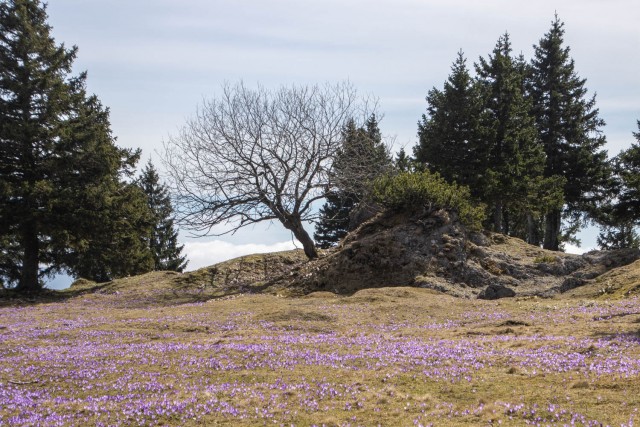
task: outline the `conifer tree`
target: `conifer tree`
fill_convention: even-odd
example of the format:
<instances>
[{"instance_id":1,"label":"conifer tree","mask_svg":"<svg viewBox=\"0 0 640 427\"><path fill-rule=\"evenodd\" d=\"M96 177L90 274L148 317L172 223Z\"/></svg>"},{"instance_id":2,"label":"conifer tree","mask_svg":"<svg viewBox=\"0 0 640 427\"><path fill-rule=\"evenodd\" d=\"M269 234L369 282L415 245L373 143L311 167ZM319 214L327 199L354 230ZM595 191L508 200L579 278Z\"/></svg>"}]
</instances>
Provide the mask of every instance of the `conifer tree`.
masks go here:
<instances>
[{"instance_id":1,"label":"conifer tree","mask_svg":"<svg viewBox=\"0 0 640 427\"><path fill-rule=\"evenodd\" d=\"M529 91L533 100L533 110L537 128L546 154L545 177L561 176L566 178L563 190L565 209L555 208L545 215L544 249L559 250L562 238L561 229L563 220L579 221L586 215L591 214L598 201L599 188L603 186L609 173L606 160L607 154L602 148L605 143L605 138L601 130L605 123L598 115L595 97L587 98L586 80L579 78L575 71L574 62L570 55L570 48L564 46L564 25L556 16L549 30L534 48L535 54L531 64Z\"/></svg>"},{"instance_id":2,"label":"conifer tree","mask_svg":"<svg viewBox=\"0 0 640 427\"><path fill-rule=\"evenodd\" d=\"M187 265L186 256L181 254L184 246L177 243L178 232L175 228L172 205L166 186L160 182L160 178L153 164L149 160L138 182L139 186L146 196L148 206L151 212L153 224L149 240L149 245L154 261L154 268L157 272L161 270L182 272Z\"/></svg>"},{"instance_id":3,"label":"conifer tree","mask_svg":"<svg viewBox=\"0 0 640 427\"><path fill-rule=\"evenodd\" d=\"M487 59L481 58L476 66L479 84L481 88L484 110L487 114L483 117L488 155L483 201L491 207L492 213L491 225L494 231L512 235L511 225L527 215L532 215L529 206L531 191L541 185L545 159L531 112L531 105L524 93L523 61L513 58L509 36L506 32L498 41L492 53ZM531 234L534 230L528 230L527 234ZM532 236L526 240L533 240Z\"/></svg>"},{"instance_id":4,"label":"conifer tree","mask_svg":"<svg viewBox=\"0 0 640 427\"><path fill-rule=\"evenodd\" d=\"M409 156L408 156L405 151L403 147L396 155L395 160L394 158L395 169L400 172L408 172L412 170L414 166L413 167L414 160Z\"/></svg>"},{"instance_id":5,"label":"conifer tree","mask_svg":"<svg viewBox=\"0 0 640 427\"><path fill-rule=\"evenodd\" d=\"M414 157L418 165L422 164L432 172L436 172L449 182L469 186L474 197L480 196L479 191L484 186L480 183L487 165L487 148L482 126L483 110L481 95L478 86L469 73L463 52L459 52L457 57L451 68L451 73L441 90L434 88L430 90L426 98L428 104L427 111L418 124L419 143L414 148Z\"/></svg>"},{"instance_id":6,"label":"conifer tree","mask_svg":"<svg viewBox=\"0 0 640 427\"><path fill-rule=\"evenodd\" d=\"M131 216L145 217L144 211L132 211L134 204L122 200L127 185L123 180L134 167L139 153L116 147L109 128L108 112L94 96L88 96L85 87L86 74L69 76L78 49L56 44L50 33L45 7L39 0L8 0L0 2L0 238L3 245L0 257L0 274L4 282L24 292L35 292L41 290L43 277L59 271L77 272L89 262L89 255L96 241L116 238L109 225L126 223ZM104 249L116 251L138 267L144 266L147 253L135 253L136 248L121 241ZM140 241L145 231L127 225L125 237ZM120 205L124 212L112 208Z\"/></svg>"},{"instance_id":7,"label":"conifer tree","mask_svg":"<svg viewBox=\"0 0 640 427\"><path fill-rule=\"evenodd\" d=\"M116 148L110 129L109 112L101 104L96 96L78 96L70 109L74 112L64 123L66 132L57 143L55 160L52 167L58 174L57 187L50 220L67 238L54 239L57 252L66 254L56 262L74 276L101 282L150 271L152 259L146 243L150 232L151 218L142 193L131 181L140 152Z\"/></svg>"},{"instance_id":8,"label":"conifer tree","mask_svg":"<svg viewBox=\"0 0 640 427\"><path fill-rule=\"evenodd\" d=\"M357 127L354 120L347 121L342 133L342 146L336 156L333 167L332 179L335 184L320 212L320 218L316 225L314 237L319 247L326 248L336 244L351 229L355 228L358 224L358 216L352 214L354 209L360 209L368 195L371 184L375 179L389 171L392 166L392 161L383 142L376 115L371 115L362 127Z\"/></svg>"},{"instance_id":9,"label":"conifer tree","mask_svg":"<svg viewBox=\"0 0 640 427\"><path fill-rule=\"evenodd\" d=\"M638 131L633 133L636 141L631 147L619 154L613 163L614 177L617 187L614 192L616 198L615 211L615 217L621 222L632 222L640 225L640 119L637 123Z\"/></svg>"},{"instance_id":10,"label":"conifer tree","mask_svg":"<svg viewBox=\"0 0 640 427\"><path fill-rule=\"evenodd\" d=\"M90 195L85 206L72 216L82 223L82 233L75 233L84 237L71 245L66 270L75 277L81 277L100 283L123 277L145 273L153 270L153 257L148 245L152 229L152 216L143 193L134 183L113 183L113 191L96 195ZM84 214L84 218L79 218L80 211Z\"/></svg>"},{"instance_id":11,"label":"conifer tree","mask_svg":"<svg viewBox=\"0 0 640 427\"><path fill-rule=\"evenodd\" d=\"M607 191L609 198L600 211L599 222L604 227L598 238L598 245L603 249L610 249L626 247L638 247L640 241L636 229L640 224L640 121L637 121L638 131L633 133L636 142L613 159L611 163L613 172Z\"/></svg>"},{"instance_id":12,"label":"conifer tree","mask_svg":"<svg viewBox=\"0 0 640 427\"><path fill-rule=\"evenodd\" d=\"M614 226L610 226L604 225L597 238L598 247L602 250L609 250L629 248L640 248L640 238L636 230L636 224L629 222L625 223L620 223Z\"/></svg>"},{"instance_id":13,"label":"conifer tree","mask_svg":"<svg viewBox=\"0 0 640 427\"><path fill-rule=\"evenodd\" d=\"M314 236L316 243L319 248L326 249L338 243L349 232L350 218L350 214L354 206L354 200L350 197L342 192L338 191L333 191L328 194L325 204L320 208L320 218L316 225Z\"/></svg>"},{"instance_id":14,"label":"conifer tree","mask_svg":"<svg viewBox=\"0 0 640 427\"><path fill-rule=\"evenodd\" d=\"M371 115L362 127L357 127L354 120L349 120L343 129L341 147L336 156L333 166L333 180L338 188L351 195L355 203L361 202L366 196L371 183L374 179L387 171L391 166L391 159L383 142L376 115Z\"/></svg>"}]
</instances>

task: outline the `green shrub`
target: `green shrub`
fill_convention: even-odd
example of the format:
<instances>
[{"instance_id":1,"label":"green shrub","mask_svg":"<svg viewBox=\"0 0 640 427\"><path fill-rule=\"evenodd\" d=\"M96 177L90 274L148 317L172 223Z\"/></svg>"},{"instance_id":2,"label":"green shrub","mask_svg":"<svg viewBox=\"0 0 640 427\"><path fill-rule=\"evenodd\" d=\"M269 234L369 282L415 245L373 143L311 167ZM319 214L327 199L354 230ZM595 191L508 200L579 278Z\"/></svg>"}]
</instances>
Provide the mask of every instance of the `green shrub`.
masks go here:
<instances>
[{"instance_id":1,"label":"green shrub","mask_svg":"<svg viewBox=\"0 0 640 427\"><path fill-rule=\"evenodd\" d=\"M462 223L471 229L479 231L482 227L482 223L485 218L485 209L484 205L472 202L468 187L447 183L438 173L424 172L411 173L407 172L380 178L373 183L373 200L389 209L399 210L415 209L425 207L429 209L447 209L457 212Z\"/></svg>"},{"instance_id":2,"label":"green shrub","mask_svg":"<svg viewBox=\"0 0 640 427\"><path fill-rule=\"evenodd\" d=\"M553 263L558 261L558 258L552 255L545 254L536 257L533 262L537 264L542 263Z\"/></svg>"}]
</instances>

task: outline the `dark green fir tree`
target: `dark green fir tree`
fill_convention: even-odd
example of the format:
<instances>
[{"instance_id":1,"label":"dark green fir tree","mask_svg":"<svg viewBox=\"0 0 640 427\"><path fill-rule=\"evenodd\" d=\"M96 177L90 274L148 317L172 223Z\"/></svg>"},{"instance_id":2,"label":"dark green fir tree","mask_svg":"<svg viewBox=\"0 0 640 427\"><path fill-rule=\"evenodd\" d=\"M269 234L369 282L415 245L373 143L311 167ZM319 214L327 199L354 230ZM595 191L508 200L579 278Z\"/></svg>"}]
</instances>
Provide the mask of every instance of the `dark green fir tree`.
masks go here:
<instances>
[{"instance_id":1,"label":"dark green fir tree","mask_svg":"<svg viewBox=\"0 0 640 427\"><path fill-rule=\"evenodd\" d=\"M414 161L411 157L407 155L403 146L396 155L394 160L394 164L395 168L398 172L411 172L414 168Z\"/></svg>"},{"instance_id":2,"label":"dark green fir tree","mask_svg":"<svg viewBox=\"0 0 640 427\"><path fill-rule=\"evenodd\" d=\"M640 121L637 121L638 131L633 133L636 142L613 159L612 164L613 173L608 190L609 200L600 211L599 221L603 228L598 238L598 245L603 249L613 249L629 247L640 247L640 241L636 229L640 224Z\"/></svg>"},{"instance_id":3,"label":"dark green fir tree","mask_svg":"<svg viewBox=\"0 0 640 427\"><path fill-rule=\"evenodd\" d=\"M53 165L58 174L58 197L53 201L52 220L63 232L64 239L54 239L60 245L57 250L67 255L60 262L73 276L103 282L118 278L150 271L152 264L151 256L146 244L150 231L151 217L143 194L131 181L140 153L116 147L110 130L109 113L94 96L86 97L76 97L77 102L72 109L74 114L65 121L66 134L59 139L56 149L57 155Z\"/></svg>"},{"instance_id":4,"label":"dark green fir tree","mask_svg":"<svg viewBox=\"0 0 640 427\"><path fill-rule=\"evenodd\" d=\"M531 220L533 216L532 199L538 199L538 190L542 185L545 157L531 112L532 104L524 94L525 70L524 60L513 57L509 35L505 33L498 41L492 53L487 59L481 58L476 66L478 81L482 94L484 115L483 124L488 157L486 172L482 174L485 178L483 185L483 201L491 208L491 227L494 231L507 234L525 234L520 236L531 242L536 239L535 223Z\"/></svg>"},{"instance_id":5,"label":"dark green fir tree","mask_svg":"<svg viewBox=\"0 0 640 427\"><path fill-rule=\"evenodd\" d=\"M535 54L530 67L531 73L528 88L533 101L533 111L538 131L546 154L545 177L561 176L565 178L563 190L564 208L551 209L545 216L544 249L559 250L563 237L561 230L564 223L579 225L585 218L594 215L594 209L600 203L601 189L606 183L610 174L608 167L606 151L602 149L606 141L601 129L605 122L599 117L595 97L587 97L586 80L578 77L569 48L564 45L564 25L556 16L549 30L534 48Z\"/></svg>"},{"instance_id":6,"label":"dark green fir tree","mask_svg":"<svg viewBox=\"0 0 640 427\"><path fill-rule=\"evenodd\" d=\"M116 252L129 260L129 265L117 267L122 275L146 269L145 263L151 258L129 242L143 242L147 230L134 220L125 226L126 236L112 230L114 225L127 223L133 214L143 218L146 211L132 212L132 206L124 179L134 167L139 153L117 147L109 129L108 110L102 107L97 98L86 93L84 73L74 77L70 75L77 49L56 44L52 37L44 4L37 0L7 0L0 3L0 240L3 246L0 252L0 275L4 284L29 293L41 290L44 278L53 273L65 271L75 274L84 269L82 265L101 264L101 260L89 258L99 243L110 242L101 253L107 263ZM127 269L133 264L135 269Z\"/></svg>"},{"instance_id":7,"label":"dark green fir tree","mask_svg":"<svg viewBox=\"0 0 640 427\"><path fill-rule=\"evenodd\" d=\"M427 111L418 124L419 143L414 148L414 157L418 167L426 167L429 171L438 173L450 183L454 182L470 187L473 195L477 198L482 187L483 174L487 167L488 148L482 125L483 109L480 88L471 76L466 65L466 59L460 51L451 69L451 73L441 90L434 88L430 90L426 98L428 104Z\"/></svg>"},{"instance_id":8,"label":"dark green fir tree","mask_svg":"<svg viewBox=\"0 0 640 427\"><path fill-rule=\"evenodd\" d=\"M353 199L355 203L360 203L366 198L372 182L375 178L388 172L391 167L392 163L386 147L383 142L376 115L371 115L362 127L358 127L353 119L348 122L342 132L342 143L341 148L337 154L333 165L332 180L336 187Z\"/></svg>"},{"instance_id":9,"label":"dark green fir tree","mask_svg":"<svg viewBox=\"0 0 640 427\"><path fill-rule=\"evenodd\" d=\"M154 261L154 270L175 271L182 272L187 264L186 255L182 255L183 245L177 245L178 231L175 226L174 212L167 187L160 182L160 177L150 160L143 171L138 184L146 196L147 202L153 218L153 224L149 240L149 245Z\"/></svg>"},{"instance_id":10,"label":"dark green fir tree","mask_svg":"<svg viewBox=\"0 0 640 427\"><path fill-rule=\"evenodd\" d=\"M350 214L354 206L354 200L349 196L337 191L333 191L327 195L325 203L320 210L320 218L316 225L314 239L318 247L322 249L326 249L333 246L346 236L349 230L350 220Z\"/></svg>"},{"instance_id":11,"label":"dark green fir tree","mask_svg":"<svg viewBox=\"0 0 640 427\"><path fill-rule=\"evenodd\" d=\"M377 117L373 115L367 119L364 126L358 127L354 120L350 120L342 131L342 145L334 161L332 176L333 187L321 210L314 237L319 247L326 248L334 245L352 229L359 225L361 216L357 214L367 209L366 203L372 183L378 177L390 171L393 163L382 140L382 136L379 127Z\"/></svg>"},{"instance_id":12,"label":"dark green fir tree","mask_svg":"<svg viewBox=\"0 0 640 427\"><path fill-rule=\"evenodd\" d=\"M640 248L640 238L636 230L637 225L634 223L628 222L630 223L619 223L613 226L603 226L597 238L598 247L602 250L609 250L629 248Z\"/></svg>"}]
</instances>

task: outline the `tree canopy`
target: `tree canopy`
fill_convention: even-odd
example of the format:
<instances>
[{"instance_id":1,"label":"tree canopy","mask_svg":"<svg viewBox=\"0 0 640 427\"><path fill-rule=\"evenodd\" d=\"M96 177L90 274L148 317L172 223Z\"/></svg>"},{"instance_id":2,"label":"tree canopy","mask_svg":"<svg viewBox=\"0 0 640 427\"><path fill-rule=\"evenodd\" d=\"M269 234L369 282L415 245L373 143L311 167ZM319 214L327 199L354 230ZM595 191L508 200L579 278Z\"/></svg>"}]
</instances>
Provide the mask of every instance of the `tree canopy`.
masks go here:
<instances>
[{"instance_id":1,"label":"tree canopy","mask_svg":"<svg viewBox=\"0 0 640 427\"><path fill-rule=\"evenodd\" d=\"M178 232L175 226L174 212L167 187L160 180L160 176L150 160L145 167L137 183L145 195L147 203L152 215L152 225L148 244L154 261L154 271L175 271L182 272L187 265L186 256L181 254L185 245L178 245Z\"/></svg>"},{"instance_id":2,"label":"tree canopy","mask_svg":"<svg viewBox=\"0 0 640 427\"><path fill-rule=\"evenodd\" d=\"M523 61L513 57L509 35L505 33L498 40L492 54L487 59L481 58L476 66L484 110L483 124L487 147L486 169L484 173L484 198L492 211L491 227L498 232L508 232L509 226L506 216L515 217L520 206L526 205L531 183L541 176L544 165L544 152L539 142L531 111L531 106L524 93Z\"/></svg>"},{"instance_id":3,"label":"tree canopy","mask_svg":"<svg viewBox=\"0 0 640 427\"><path fill-rule=\"evenodd\" d=\"M353 119L349 120L343 129L341 146L336 155L331 174L333 186L327 195L326 200L320 211L320 216L316 224L316 231L313 236L319 247L326 248L335 244L346 235L348 231L357 227L361 216L356 214L358 210L367 209L367 201L370 197L371 186L375 179L389 172L392 167L392 160L388 153L388 148L382 140L377 117L373 113L362 126L358 127Z\"/></svg>"},{"instance_id":4,"label":"tree canopy","mask_svg":"<svg viewBox=\"0 0 640 427\"><path fill-rule=\"evenodd\" d=\"M95 268L85 268L98 262L89 258L98 241L105 244L103 254L107 259L116 252L129 261L126 265L118 265L118 275L145 270L147 255L144 250L138 252L138 246L117 239L140 241L146 230L137 219L146 216L145 210L136 211L134 202L141 193L130 193L125 180L132 172L139 155L136 151L118 148L111 133L108 112L95 96L86 94L86 74L69 75L78 49L56 44L50 33L45 6L37 0L11 0L0 2L0 216L1 220L0 239L3 243L0 255L0 274L4 283L27 293L41 290L43 277L61 271L94 276ZM114 232L109 224L120 224L124 236Z\"/></svg>"},{"instance_id":5,"label":"tree canopy","mask_svg":"<svg viewBox=\"0 0 640 427\"><path fill-rule=\"evenodd\" d=\"M443 89L432 88L427 95L427 112L418 124L418 133L419 141L413 151L415 159L418 163L422 164L432 172L436 172L449 182L453 182L470 187L474 196L479 196L480 183L487 167L486 163L488 149L482 125L484 113L479 86L469 73L463 52L459 52L451 68L451 73L444 85Z\"/></svg>"},{"instance_id":6,"label":"tree canopy","mask_svg":"<svg viewBox=\"0 0 640 427\"><path fill-rule=\"evenodd\" d=\"M528 89L533 102L533 113L546 156L545 177L560 176L566 178L563 189L563 196L566 208L564 212L559 208L554 209L546 214L545 223L544 248L558 251L562 239L561 229L563 221L578 222L586 215L593 215L600 198L600 190L605 186L609 173L606 151L602 149L606 140L601 128L606 124L599 116L595 96L587 97L586 80L578 77L573 60L570 56L570 48L564 45L564 24L556 16L549 30L534 48L535 52L531 63Z\"/></svg>"},{"instance_id":7,"label":"tree canopy","mask_svg":"<svg viewBox=\"0 0 640 427\"><path fill-rule=\"evenodd\" d=\"M475 64L476 78L470 75L463 54L459 53L443 89L431 89L427 97L427 111L418 126L419 143L413 150L418 165L438 173L449 182L468 186L474 199L487 204L490 216L485 225L493 230L522 238L533 244L543 243L545 248L558 250L563 240L571 238L572 233L588 219L594 220L598 218L610 172L606 152L602 149L605 139L600 128L605 124L598 116L594 97L586 98L585 80L578 77L563 38L563 25L556 16L549 31L535 48L535 56L529 64L522 56L514 57L508 33L500 37L492 53Z\"/></svg>"},{"instance_id":8,"label":"tree canopy","mask_svg":"<svg viewBox=\"0 0 640 427\"><path fill-rule=\"evenodd\" d=\"M627 247L640 247L640 241L636 229L640 224L640 120L637 121L638 131L633 133L636 142L616 156L611 162L613 173L607 187L607 200L600 212L598 221L604 228L598 238L598 245L604 249L615 249Z\"/></svg>"}]
</instances>

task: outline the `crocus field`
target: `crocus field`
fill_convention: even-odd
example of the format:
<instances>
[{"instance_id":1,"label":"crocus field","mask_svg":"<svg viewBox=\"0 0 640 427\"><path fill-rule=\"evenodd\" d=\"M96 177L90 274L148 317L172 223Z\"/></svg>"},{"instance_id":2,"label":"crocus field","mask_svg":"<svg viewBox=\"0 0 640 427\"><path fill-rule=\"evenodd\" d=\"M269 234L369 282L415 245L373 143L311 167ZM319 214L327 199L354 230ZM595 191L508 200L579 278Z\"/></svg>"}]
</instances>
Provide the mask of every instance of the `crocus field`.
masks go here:
<instances>
[{"instance_id":1,"label":"crocus field","mask_svg":"<svg viewBox=\"0 0 640 427\"><path fill-rule=\"evenodd\" d=\"M215 425L334 426L451 426L462 425L640 426L640 299L636 297L621 300L549 299L461 300L423 289L391 288L361 291L348 298L319 292L303 298L280 298L269 295L240 295L203 302L180 304L152 299L153 286L136 293L90 293L55 302L3 304L0 308L0 426L211 426Z\"/></svg>"}]
</instances>

